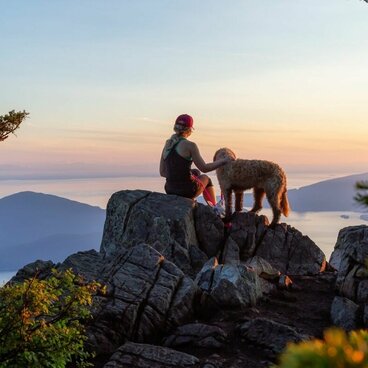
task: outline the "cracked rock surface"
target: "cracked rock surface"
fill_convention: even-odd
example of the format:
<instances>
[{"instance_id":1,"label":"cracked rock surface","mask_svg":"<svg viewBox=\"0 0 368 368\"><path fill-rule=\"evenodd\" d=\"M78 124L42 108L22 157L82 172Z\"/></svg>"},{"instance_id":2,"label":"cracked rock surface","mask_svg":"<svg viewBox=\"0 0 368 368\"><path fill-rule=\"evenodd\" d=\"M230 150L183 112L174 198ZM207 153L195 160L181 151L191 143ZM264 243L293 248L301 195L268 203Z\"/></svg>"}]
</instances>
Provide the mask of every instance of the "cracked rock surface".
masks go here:
<instances>
[{"instance_id":1,"label":"cracked rock surface","mask_svg":"<svg viewBox=\"0 0 368 368\"><path fill-rule=\"evenodd\" d=\"M269 367L288 341L299 341L310 336L321 337L324 329L330 325L330 311L334 294L335 274L324 272L326 264L324 254L313 241L289 225L279 224L273 230L268 227L268 218L250 213L234 213L231 228L226 228L210 208L184 198L141 190L127 191L114 193L108 204L105 226L100 251L79 252L68 257L63 263L55 265L51 262L37 261L21 269L12 281L20 281L39 270L39 277L47 278L53 266L59 269L71 268L88 280L96 280L107 286L107 295L96 295L93 310L94 319L88 327L88 346L98 354L93 363L95 367L159 367L254 368ZM347 297L350 285L354 285L358 314L368 320L367 294L368 284L361 262L364 254L360 244L356 248L348 246L339 247L341 269L338 284L342 296ZM363 233L354 237L367 239L363 229ZM341 313L340 304L335 303Z\"/></svg>"},{"instance_id":2,"label":"cracked rock surface","mask_svg":"<svg viewBox=\"0 0 368 368\"><path fill-rule=\"evenodd\" d=\"M296 343L305 340L309 339L309 336L299 333L296 329L281 323L265 318L257 318L243 324L239 328L240 332L240 336L255 344L263 346L266 348L271 350L275 353L280 353L286 346L287 342L292 342Z\"/></svg>"},{"instance_id":3,"label":"cracked rock surface","mask_svg":"<svg viewBox=\"0 0 368 368\"><path fill-rule=\"evenodd\" d=\"M193 313L193 303L197 292L197 288L191 279L183 274L179 268L167 260L153 248L144 244L140 244L121 253L112 259L105 261L99 271L101 283L107 285L107 294L98 301L99 306L95 313L95 319L89 331L90 340L95 350L101 353L113 352L117 347L127 340L139 342L155 341L165 332L189 320Z\"/></svg>"},{"instance_id":4,"label":"cracked rock surface","mask_svg":"<svg viewBox=\"0 0 368 368\"><path fill-rule=\"evenodd\" d=\"M224 330L219 327L214 325L210 325L202 323L191 323L179 327L173 331L171 335L164 339L163 344L165 346L171 347L186 346L192 346L210 348L220 348L224 346L227 341L228 336Z\"/></svg>"},{"instance_id":5,"label":"cracked rock surface","mask_svg":"<svg viewBox=\"0 0 368 368\"><path fill-rule=\"evenodd\" d=\"M200 269L207 259L206 254L200 249L196 233L193 210L195 205L192 200L176 196L170 196L152 192L142 191L123 191L113 194L108 203L104 232L100 252L108 258L139 243L148 244L159 251L163 256L174 263L187 274L193 275Z\"/></svg>"},{"instance_id":6,"label":"cracked rock surface","mask_svg":"<svg viewBox=\"0 0 368 368\"><path fill-rule=\"evenodd\" d=\"M347 330L359 328L368 327L368 324L365 311L368 309L368 226L364 225L352 226L340 230L334 250L330 258L330 264L337 269L336 289L338 294L335 298L331 308L331 317L334 324Z\"/></svg>"},{"instance_id":7,"label":"cracked rock surface","mask_svg":"<svg viewBox=\"0 0 368 368\"><path fill-rule=\"evenodd\" d=\"M112 356L109 362L103 368L118 368L122 367L129 368L139 368L184 367L192 366L199 362L199 359L194 356L174 350L169 348L157 346L127 342L127 343L120 347Z\"/></svg>"}]
</instances>

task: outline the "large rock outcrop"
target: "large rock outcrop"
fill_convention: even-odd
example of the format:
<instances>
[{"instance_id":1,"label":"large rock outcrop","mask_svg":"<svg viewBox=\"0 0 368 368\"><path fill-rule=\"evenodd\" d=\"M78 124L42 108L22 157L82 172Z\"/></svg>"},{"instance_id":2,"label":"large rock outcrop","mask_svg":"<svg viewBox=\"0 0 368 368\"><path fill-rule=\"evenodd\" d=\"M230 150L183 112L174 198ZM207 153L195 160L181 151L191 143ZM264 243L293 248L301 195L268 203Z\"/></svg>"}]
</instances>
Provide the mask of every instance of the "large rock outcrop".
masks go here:
<instances>
[{"instance_id":1,"label":"large rock outcrop","mask_svg":"<svg viewBox=\"0 0 368 368\"><path fill-rule=\"evenodd\" d=\"M194 276L207 260L206 254L201 251L197 237L194 219L194 204L192 200L176 196L171 196L144 191L122 191L114 194L109 201L101 248L101 253L108 258L114 257L118 253L140 243L148 244L159 251L165 258L173 262L187 274Z\"/></svg>"},{"instance_id":2,"label":"large rock outcrop","mask_svg":"<svg viewBox=\"0 0 368 368\"><path fill-rule=\"evenodd\" d=\"M163 256L177 265L185 273L194 277L210 257L217 256L221 262L245 261L254 256L261 256L282 273L296 275L317 274L325 269L326 263L324 254L310 238L302 234L298 230L284 224L279 225L273 230L268 227L268 219L264 216L258 216L252 213L238 213L234 215L231 229L225 229L223 223L208 206L197 204L187 198L143 191L124 191L113 194L108 204L106 220L101 248L101 253L108 257L112 257L122 249L126 249L138 243L148 244L159 251Z\"/></svg>"},{"instance_id":3,"label":"large rock outcrop","mask_svg":"<svg viewBox=\"0 0 368 368\"><path fill-rule=\"evenodd\" d=\"M243 317L256 311L255 307L258 302L268 300L281 291L292 288L292 283L287 274L300 278L320 274L325 268L325 256L312 240L286 224L277 225L274 230L269 228L267 218L250 213L241 213L234 215L231 228L225 228L221 219L208 207L184 198L145 191L138 190L116 192L108 203L106 220L100 252L92 251L73 254L60 264L39 261L20 270L14 280L20 280L33 275L36 269L40 269L39 277L48 277L52 267L63 269L71 268L89 280L96 280L107 286L107 294L96 296L93 310L94 320L88 328L89 346L100 356L111 357L104 361L106 367L130 366L143 367L199 366L197 358L168 348L192 347L206 349L214 349L227 344L235 348L237 339L246 339L262 349L267 342L267 336L254 337L259 328L255 325L241 323L242 328L236 332L237 323L225 322L228 310ZM266 323L272 331L280 331L281 336L277 343L269 341L272 352L277 351L289 341L304 339L306 335L290 327L260 319L260 325ZM201 361L201 365L216 366L222 361L215 355ZM236 361L228 360L224 365L245 366L251 362L245 358ZM224 326L197 320L215 318L219 313Z\"/></svg>"}]
</instances>

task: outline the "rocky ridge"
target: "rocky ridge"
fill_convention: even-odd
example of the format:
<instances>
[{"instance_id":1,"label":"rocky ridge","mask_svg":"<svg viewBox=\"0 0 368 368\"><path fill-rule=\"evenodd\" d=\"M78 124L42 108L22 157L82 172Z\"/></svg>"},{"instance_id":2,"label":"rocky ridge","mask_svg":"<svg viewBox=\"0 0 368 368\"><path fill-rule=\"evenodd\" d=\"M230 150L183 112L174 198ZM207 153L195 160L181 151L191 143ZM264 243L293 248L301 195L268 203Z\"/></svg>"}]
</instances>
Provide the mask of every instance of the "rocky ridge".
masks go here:
<instances>
[{"instance_id":1,"label":"rocky ridge","mask_svg":"<svg viewBox=\"0 0 368 368\"><path fill-rule=\"evenodd\" d=\"M107 295L96 296L93 322L88 329L89 345L97 354L95 367L258 367L268 367L288 341L299 341L313 337L321 337L323 329L331 325L330 310L333 322L345 328L367 326L367 275L365 271L365 259L368 252L368 227L341 230L331 263L339 272L332 272L323 253L311 239L289 225L280 224L273 230L268 228L268 218L248 213L235 214L231 228L225 228L223 222L208 207L180 197L138 190L116 192L108 203L106 220L100 252L90 251L73 254L60 264L41 261L26 266L18 272L13 281L20 280L33 275L37 267L41 277L46 277L53 266L62 269L71 268L89 280L97 280L107 286ZM338 322L347 321L346 315L352 315L350 326ZM353 303L356 307L345 307ZM335 297L335 279L337 292Z\"/></svg>"}]
</instances>

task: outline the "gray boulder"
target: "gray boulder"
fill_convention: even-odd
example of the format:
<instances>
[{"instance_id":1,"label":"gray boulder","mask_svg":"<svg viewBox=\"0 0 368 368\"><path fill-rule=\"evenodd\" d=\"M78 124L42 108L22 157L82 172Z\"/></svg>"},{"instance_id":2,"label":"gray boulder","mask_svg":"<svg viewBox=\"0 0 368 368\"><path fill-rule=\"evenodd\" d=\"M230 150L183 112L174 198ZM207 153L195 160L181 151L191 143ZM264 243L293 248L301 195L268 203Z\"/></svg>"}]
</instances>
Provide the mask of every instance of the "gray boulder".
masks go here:
<instances>
[{"instance_id":1,"label":"gray boulder","mask_svg":"<svg viewBox=\"0 0 368 368\"><path fill-rule=\"evenodd\" d=\"M363 314L363 320L364 326L366 326L367 328L368 324L368 305L367 303L364 307Z\"/></svg>"},{"instance_id":2,"label":"gray boulder","mask_svg":"<svg viewBox=\"0 0 368 368\"><path fill-rule=\"evenodd\" d=\"M368 302L368 226L364 225L347 227L340 230L335 247L330 259L331 265L337 269L336 290L339 297L336 297L331 307L331 319L337 325L349 330L355 328L368 327L368 318L366 318L366 309Z\"/></svg>"},{"instance_id":3,"label":"gray boulder","mask_svg":"<svg viewBox=\"0 0 368 368\"><path fill-rule=\"evenodd\" d=\"M338 273L336 283L336 287L339 295L344 296L356 302L368 299L366 284L366 280L368 280L368 271L367 267L368 253L368 226L363 225L348 227L340 230L335 247L330 259L331 265L337 269Z\"/></svg>"},{"instance_id":4,"label":"gray boulder","mask_svg":"<svg viewBox=\"0 0 368 368\"><path fill-rule=\"evenodd\" d=\"M284 224L279 224L273 229L268 228L268 219L264 216L258 216L252 213L237 213L233 215L232 226L229 231L229 235L225 244L225 259L228 259L229 248L231 254L230 259L237 261L236 248L233 243L237 244L240 261L247 261L250 257L258 256L269 262L275 268L283 274L298 275L312 275L317 274L325 270L326 264L325 255L311 239L294 228Z\"/></svg>"},{"instance_id":5,"label":"gray boulder","mask_svg":"<svg viewBox=\"0 0 368 368\"><path fill-rule=\"evenodd\" d=\"M94 250L79 252L71 255L65 259L62 263L57 265L57 269L60 270L72 269L75 274L82 275L86 281L91 281L95 280L100 279L101 275L100 271L104 265L104 262L102 254Z\"/></svg>"},{"instance_id":6,"label":"gray boulder","mask_svg":"<svg viewBox=\"0 0 368 368\"><path fill-rule=\"evenodd\" d=\"M182 367L189 367L199 363L199 359L192 355L181 352L165 347L127 342L118 349L111 357L108 363L104 365L104 368L118 368L122 367L127 368L160 368L165 367L169 368Z\"/></svg>"},{"instance_id":7,"label":"gray boulder","mask_svg":"<svg viewBox=\"0 0 368 368\"><path fill-rule=\"evenodd\" d=\"M148 244L158 250L163 256L177 265L185 273L194 276L208 258L200 249L197 237L193 211L195 204L192 200L176 196L138 190L134 191L125 190L114 194L108 202L106 219L101 247L101 253L108 258L137 244L142 243Z\"/></svg>"},{"instance_id":8,"label":"gray boulder","mask_svg":"<svg viewBox=\"0 0 368 368\"><path fill-rule=\"evenodd\" d=\"M172 263L168 261L159 253L148 245L141 244L120 253L112 259L107 260L100 272L100 281L107 286L107 294L99 298L94 320L89 332L91 345L100 353L112 352L126 340L141 342L154 341L166 332L177 326L190 320L193 313L193 305L198 289L190 278L184 275L182 271Z\"/></svg>"},{"instance_id":9,"label":"gray boulder","mask_svg":"<svg viewBox=\"0 0 368 368\"><path fill-rule=\"evenodd\" d=\"M349 331L356 329L361 325L360 316L359 306L352 301L347 298L336 296L333 301L331 308L331 319L333 324L346 330Z\"/></svg>"},{"instance_id":10,"label":"gray boulder","mask_svg":"<svg viewBox=\"0 0 368 368\"><path fill-rule=\"evenodd\" d=\"M199 247L205 252L208 257L218 256L218 255L221 250L224 237L224 225L222 221L209 206L198 204L194 210L194 214L195 226Z\"/></svg>"},{"instance_id":11,"label":"gray boulder","mask_svg":"<svg viewBox=\"0 0 368 368\"><path fill-rule=\"evenodd\" d=\"M89 250L76 253L71 255L64 260L64 262L55 264L51 261L46 261L38 260L27 265L20 269L17 273L11 280L13 282L20 282L33 277L36 275L40 279L46 279L52 275L52 269L55 269L59 271L64 271L70 268L76 274L82 275L85 281L90 281L100 279L100 269L104 263L102 254L94 250Z\"/></svg>"},{"instance_id":12,"label":"gray boulder","mask_svg":"<svg viewBox=\"0 0 368 368\"><path fill-rule=\"evenodd\" d=\"M123 243L124 240L130 213L136 204L143 200L151 194L151 192L142 190L134 191L127 190L114 193L108 202L106 212L106 217L102 241L100 251L102 254L108 257L113 255L119 250L126 247Z\"/></svg>"},{"instance_id":13,"label":"gray boulder","mask_svg":"<svg viewBox=\"0 0 368 368\"><path fill-rule=\"evenodd\" d=\"M262 296L261 284L259 278L255 272L242 264L235 265L231 264L218 264L217 258L211 258L204 266L197 276L195 281L202 291L201 298L201 304L204 309L215 307L239 308L243 309L251 305L255 305L257 300Z\"/></svg>"},{"instance_id":14,"label":"gray boulder","mask_svg":"<svg viewBox=\"0 0 368 368\"><path fill-rule=\"evenodd\" d=\"M227 339L227 334L220 327L201 323L191 323L179 327L173 331L171 335L164 339L163 345L169 347L188 346L192 346L210 348L221 348L226 343Z\"/></svg>"},{"instance_id":15,"label":"gray boulder","mask_svg":"<svg viewBox=\"0 0 368 368\"><path fill-rule=\"evenodd\" d=\"M234 241L237 245L239 249L239 253L240 259L245 260L255 255L256 250L258 245L266 232L268 227L268 221L267 217L263 216L259 216L253 213L250 212L246 213L234 213L231 223L231 227L229 231L229 236L227 241Z\"/></svg>"},{"instance_id":16,"label":"gray boulder","mask_svg":"<svg viewBox=\"0 0 368 368\"><path fill-rule=\"evenodd\" d=\"M15 276L13 276L10 282L21 282L27 279L32 278L36 276L41 279L43 279L52 275L52 269L56 265L51 261L38 260L26 265L22 268L18 270Z\"/></svg>"},{"instance_id":17,"label":"gray boulder","mask_svg":"<svg viewBox=\"0 0 368 368\"><path fill-rule=\"evenodd\" d=\"M333 267L339 271L346 273L345 269L349 268L349 258L351 258L356 262L364 265L364 261L368 256L368 226L364 225L357 226L352 226L344 228L339 231L338 237L335 245L334 250L331 255L329 262Z\"/></svg>"},{"instance_id":18,"label":"gray boulder","mask_svg":"<svg viewBox=\"0 0 368 368\"><path fill-rule=\"evenodd\" d=\"M222 254L221 261L221 263L228 264L234 264L236 265L240 263L240 252L238 244L231 238L233 237L228 237L225 244Z\"/></svg>"},{"instance_id":19,"label":"gray boulder","mask_svg":"<svg viewBox=\"0 0 368 368\"><path fill-rule=\"evenodd\" d=\"M253 257L248 259L244 264L256 273L259 277L262 293L262 294L266 295L275 292L279 284L281 273L273 267L271 266L269 262L258 256Z\"/></svg>"},{"instance_id":20,"label":"gray boulder","mask_svg":"<svg viewBox=\"0 0 368 368\"><path fill-rule=\"evenodd\" d=\"M326 266L326 261L324 253L321 250L309 237L304 235L293 227L283 224L276 226L274 230L268 228L256 251L255 255L259 256L268 261L271 265L284 274L293 275L314 275L324 271Z\"/></svg>"},{"instance_id":21,"label":"gray boulder","mask_svg":"<svg viewBox=\"0 0 368 368\"><path fill-rule=\"evenodd\" d=\"M275 353L279 353L283 351L287 344L287 343L292 342L296 343L310 338L309 336L299 333L292 327L264 318L257 318L241 325L239 331L241 336L254 344L270 349Z\"/></svg>"},{"instance_id":22,"label":"gray boulder","mask_svg":"<svg viewBox=\"0 0 368 368\"><path fill-rule=\"evenodd\" d=\"M245 265L249 267L256 272L258 276L267 280L274 280L278 281L279 277L280 277L281 273L276 269L268 262L261 257L257 256L248 259L245 263Z\"/></svg>"},{"instance_id":23,"label":"gray boulder","mask_svg":"<svg viewBox=\"0 0 368 368\"><path fill-rule=\"evenodd\" d=\"M364 279L360 281L360 282L357 289L357 294L356 298L358 303L363 304L368 304L368 279Z\"/></svg>"}]
</instances>

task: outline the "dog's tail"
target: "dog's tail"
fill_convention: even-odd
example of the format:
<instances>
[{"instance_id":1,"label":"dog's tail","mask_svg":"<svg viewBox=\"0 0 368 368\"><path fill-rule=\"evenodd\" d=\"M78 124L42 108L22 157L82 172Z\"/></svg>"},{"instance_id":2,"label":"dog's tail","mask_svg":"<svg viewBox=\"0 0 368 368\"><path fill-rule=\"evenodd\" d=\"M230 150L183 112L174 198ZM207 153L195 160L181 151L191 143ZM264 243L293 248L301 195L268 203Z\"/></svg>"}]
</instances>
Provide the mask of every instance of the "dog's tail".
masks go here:
<instances>
[{"instance_id":1,"label":"dog's tail","mask_svg":"<svg viewBox=\"0 0 368 368\"><path fill-rule=\"evenodd\" d=\"M287 195L287 191L286 190L282 193L281 200L281 204L280 202L281 208L283 215L287 217L291 209L289 203Z\"/></svg>"}]
</instances>

